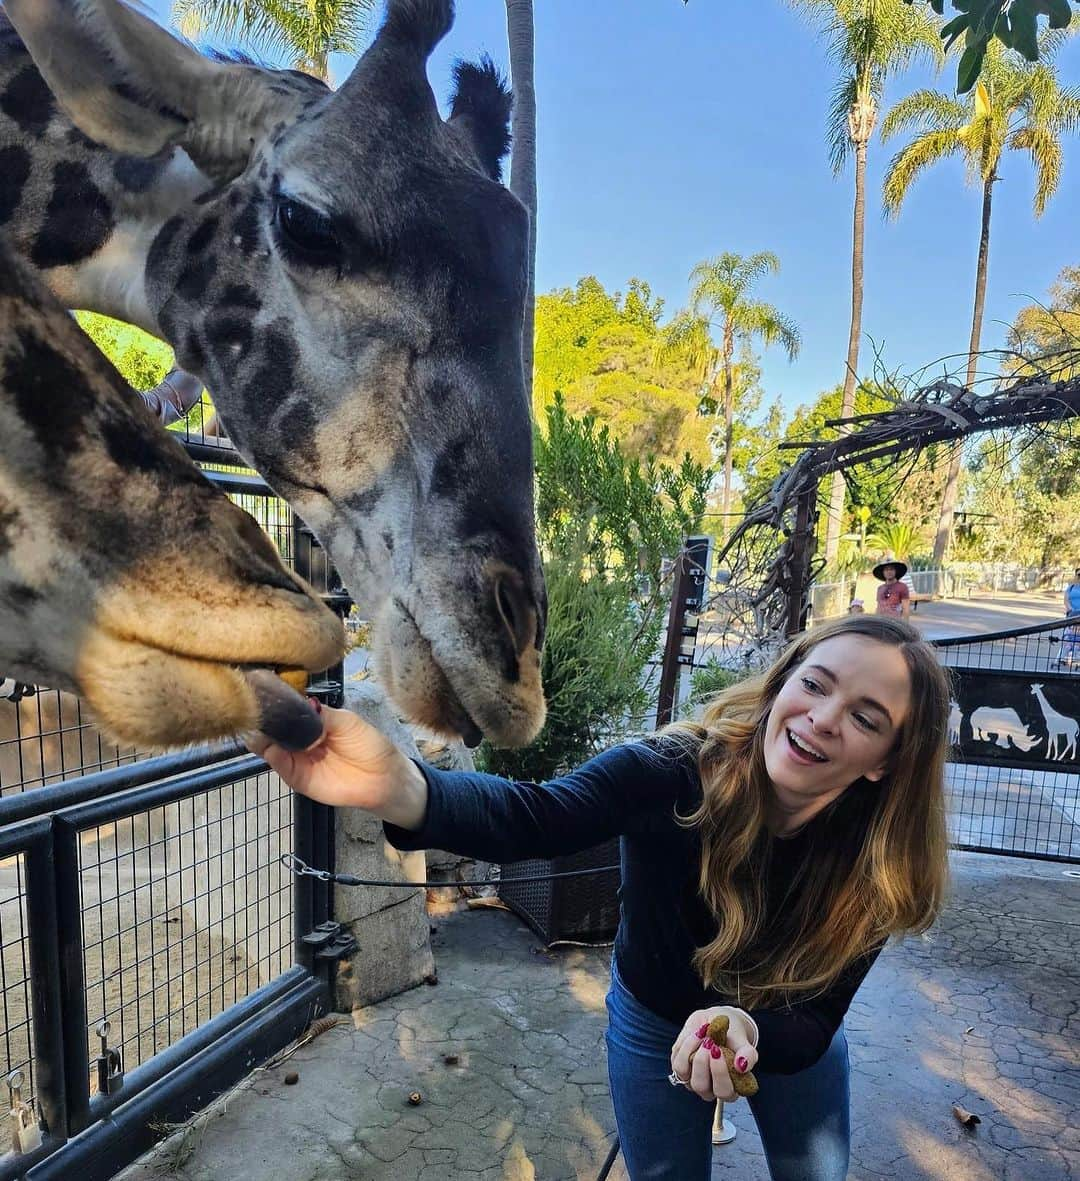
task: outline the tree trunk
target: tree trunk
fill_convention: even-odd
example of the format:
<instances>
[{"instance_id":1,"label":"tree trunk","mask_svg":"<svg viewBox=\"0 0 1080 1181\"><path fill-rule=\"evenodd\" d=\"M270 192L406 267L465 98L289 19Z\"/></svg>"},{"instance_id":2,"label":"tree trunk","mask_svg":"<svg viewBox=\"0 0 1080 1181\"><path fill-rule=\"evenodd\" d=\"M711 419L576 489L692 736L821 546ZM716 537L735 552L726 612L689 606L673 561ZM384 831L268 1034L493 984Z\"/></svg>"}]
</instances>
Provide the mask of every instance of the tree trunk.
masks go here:
<instances>
[{"instance_id":1,"label":"tree trunk","mask_svg":"<svg viewBox=\"0 0 1080 1181\"><path fill-rule=\"evenodd\" d=\"M522 354L526 393L532 405L535 296L535 265L537 208L536 159L536 113L534 79L534 28L532 0L506 0L508 42L514 101L512 121L512 138L510 189L528 209L530 220L527 290L523 327Z\"/></svg>"},{"instance_id":2,"label":"tree trunk","mask_svg":"<svg viewBox=\"0 0 1080 1181\"><path fill-rule=\"evenodd\" d=\"M853 225L851 314L847 358L840 417L845 418L852 414L857 381L860 345L864 278L865 186L868 133L855 141L855 195ZM843 523L845 484L842 474L838 471L833 474L826 525L825 556L827 564L831 565L836 560ZM871 116L869 123L872 131L873 120Z\"/></svg>"},{"instance_id":3,"label":"tree trunk","mask_svg":"<svg viewBox=\"0 0 1080 1181\"><path fill-rule=\"evenodd\" d=\"M733 379L732 364L734 341L730 319L725 322L723 342L724 400L725 437L724 477L722 510L723 516L722 528L725 539L730 531L730 515L733 462L732 458L733 442Z\"/></svg>"},{"instance_id":4,"label":"tree trunk","mask_svg":"<svg viewBox=\"0 0 1080 1181\"><path fill-rule=\"evenodd\" d=\"M984 182L981 228L968 363L965 386L970 389L975 381L985 303L992 204L992 187L997 175L992 175ZM945 561L951 542L962 457L962 445L958 444L951 456L933 551L934 565L939 568Z\"/></svg>"}]
</instances>

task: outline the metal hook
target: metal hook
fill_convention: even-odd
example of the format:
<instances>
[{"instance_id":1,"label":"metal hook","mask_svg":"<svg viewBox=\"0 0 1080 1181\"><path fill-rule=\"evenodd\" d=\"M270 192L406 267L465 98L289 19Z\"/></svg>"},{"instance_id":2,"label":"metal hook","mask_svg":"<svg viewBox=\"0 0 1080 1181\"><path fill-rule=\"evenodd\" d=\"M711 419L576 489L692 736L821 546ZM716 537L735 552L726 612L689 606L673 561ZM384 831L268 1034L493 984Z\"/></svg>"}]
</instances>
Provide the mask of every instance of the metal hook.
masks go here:
<instances>
[{"instance_id":1,"label":"metal hook","mask_svg":"<svg viewBox=\"0 0 1080 1181\"><path fill-rule=\"evenodd\" d=\"M288 871L298 876L311 876L321 881L329 881L333 875L328 870L318 870L311 867L294 853L289 852L281 855L280 862Z\"/></svg>"}]
</instances>

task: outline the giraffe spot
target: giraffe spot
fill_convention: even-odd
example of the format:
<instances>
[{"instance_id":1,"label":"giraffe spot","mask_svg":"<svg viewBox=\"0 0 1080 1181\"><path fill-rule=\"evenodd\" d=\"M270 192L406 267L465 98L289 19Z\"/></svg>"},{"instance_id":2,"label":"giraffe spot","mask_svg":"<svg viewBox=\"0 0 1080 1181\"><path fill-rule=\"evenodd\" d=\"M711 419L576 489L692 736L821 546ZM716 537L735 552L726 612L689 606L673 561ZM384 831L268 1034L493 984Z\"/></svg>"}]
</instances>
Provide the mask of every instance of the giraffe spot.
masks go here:
<instances>
[{"instance_id":1,"label":"giraffe spot","mask_svg":"<svg viewBox=\"0 0 1080 1181\"><path fill-rule=\"evenodd\" d=\"M260 335L260 342L263 346L264 358L250 380L243 387L242 396L245 415L256 421L262 421L268 410L273 408L292 392L295 376L297 348L290 338L278 329L270 329Z\"/></svg>"},{"instance_id":2,"label":"giraffe spot","mask_svg":"<svg viewBox=\"0 0 1080 1181\"><path fill-rule=\"evenodd\" d=\"M178 215L165 222L151 244L147 257L146 270L148 274L152 274L163 265L170 249L183 224L183 219Z\"/></svg>"},{"instance_id":3,"label":"giraffe spot","mask_svg":"<svg viewBox=\"0 0 1080 1181\"><path fill-rule=\"evenodd\" d=\"M288 449L310 465L315 466L318 461L314 446L316 427L316 419L309 403L303 402L293 406L286 411L281 420L281 433Z\"/></svg>"},{"instance_id":4,"label":"giraffe spot","mask_svg":"<svg viewBox=\"0 0 1080 1181\"><path fill-rule=\"evenodd\" d=\"M183 299L193 302L199 301L203 297L216 270L216 259L210 257L187 266L181 274L176 287L177 294Z\"/></svg>"},{"instance_id":5,"label":"giraffe spot","mask_svg":"<svg viewBox=\"0 0 1080 1181\"><path fill-rule=\"evenodd\" d=\"M259 179L264 180L268 177L269 169L268 162L264 159L261 163L258 172Z\"/></svg>"},{"instance_id":6,"label":"giraffe spot","mask_svg":"<svg viewBox=\"0 0 1080 1181\"><path fill-rule=\"evenodd\" d=\"M242 284L230 284L223 291L218 307L222 310L234 308L245 308L257 311L262 307L262 302L256 291L249 286Z\"/></svg>"},{"instance_id":7,"label":"giraffe spot","mask_svg":"<svg viewBox=\"0 0 1080 1181\"><path fill-rule=\"evenodd\" d=\"M83 438L85 420L94 408L94 396L84 376L49 344L43 341L28 328L22 327L16 333L17 347L8 354L4 368L4 387L13 394L20 419L33 433L47 455L55 462L61 462L78 448Z\"/></svg>"},{"instance_id":8,"label":"giraffe spot","mask_svg":"<svg viewBox=\"0 0 1080 1181\"><path fill-rule=\"evenodd\" d=\"M383 494L382 488L377 484L352 494L346 498L344 503L348 509L362 516L368 516L372 514Z\"/></svg>"},{"instance_id":9,"label":"giraffe spot","mask_svg":"<svg viewBox=\"0 0 1080 1181\"><path fill-rule=\"evenodd\" d=\"M237 217L233 225L234 243L243 254L248 255L254 252L260 243L260 200L256 197L252 197Z\"/></svg>"},{"instance_id":10,"label":"giraffe spot","mask_svg":"<svg viewBox=\"0 0 1080 1181\"><path fill-rule=\"evenodd\" d=\"M14 214L18 207L23 189L30 173L31 163L30 155L23 147L11 146L0 150L0 225L4 225Z\"/></svg>"},{"instance_id":11,"label":"giraffe spot","mask_svg":"<svg viewBox=\"0 0 1080 1181\"><path fill-rule=\"evenodd\" d=\"M101 436L110 457L121 470L127 472L134 470L149 472L160 470L164 466L160 449L156 444L156 434L147 430L145 426L134 419L114 415L104 418L100 423Z\"/></svg>"},{"instance_id":12,"label":"giraffe spot","mask_svg":"<svg viewBox=\"0 0 1080 1181\"><path fill-rule=\"evenodd\" d=\"M194 255L202 252L211 243L219 223L219 218L211 217L206 220L193 232L188 241L187 246L188 253Z\"/></svg>"},{"instance_id":13,"label":"giraffe spot","mask_svg":"<svg viewBox=\"0 0 1080 1181\"><path fill-rule=\"evenodd\" d=\"M219 361L227 365L234 365L251 346L253 338L253 329L250 319L242 315L213 316L206 331L207 343L211 352L216 355Z\"/></svg>"},{"instance_id":14,"label":"giraffe spot","mask_svg":"<svg viewBox=\"0 0 1080 1181\"><path fill-rule=\"evenodd\" d=\"M0 505L0 557L4 556L10 552L14 544L14 536L19 527L20 513L16 508Z\"/></svg>"},{"instance_id":15,"label":"giraffe spot","mask_svg":"<svg viewBox=\"0 0 1080 1181\"><path fill-rule=\"evenodd\" d=\"M453 387L451 383L442 379L434 379L428 383L425 390L427 402L433 407L437 408L443 406L450 398L453 392Z\"/></svg>"},{"instance_id":16,"label":"giraffe spot","mask_svg":"<svg viewBox=\"0 0 1080 1181\"><path fill-rule=\"evenodd\" d=\"M145 192L152 184L162 170L163 160L159 157L146 158L126 155L120 155L113 162L113 173L115 180L126 190L137 193Z\"/></svg>"},{"instance_id":17,"label":"giraffe spot","mask_svg":"<svg viewBox=\"0 0 1080 1181\"><path fill-rule=\"evenodd\" d=\"M450 497L460 490L462 483L462 475L467 469L472 443L468 437L462 436L445 447L438 456L433 467L430 490L430 495L434 497Z\"/></svg>"},{"instance_id":18,"label":"giraffe spot","mask_svg":"<svg viewBox=\"0 0 1080 1181\"><path fill-rule=\"evenodd\" d=\"M23 614L44 598L43 592L28 585L20 583L9 587L5 592L5 600L17 611Z\"/></svg>"},{"instance_id":19,"label":"giraffe spot","mask_svg":"<svg viewBox=\"0 0 1080 1181\"><path fill-rule=\"evenodd\" d=\"M53 169L53 191L46 207L44 222L31 248L30 256L33 263L43 269L73 264L95 254L109 238L114 225L111 208L105 194L94 184L86 167L80 163L60 162Z\"/></svg>"},{"instance_id":20,"label":"giraffe spot","mask_svg":"<svg viewBox=\"0 0 1080 1181\"><path fill-rule=\"evenodd\" d=\"M13 78L0 97L0 110L14 121L24 133L36 137L43 135L56 108L55 100L37 69L32 65L27 65Z\"/></svg>"},{"instance_id":21,"label":"giraffe spot","mask_svg":"<svg viewBox=\"0 0 1080 1181\"><path fill-rule=\"evenodd\" d=\"M393 537L389 531L382 531L381 537L388 554L392 554L394 551L394 541Z\"/></svg>"}]
</instances>

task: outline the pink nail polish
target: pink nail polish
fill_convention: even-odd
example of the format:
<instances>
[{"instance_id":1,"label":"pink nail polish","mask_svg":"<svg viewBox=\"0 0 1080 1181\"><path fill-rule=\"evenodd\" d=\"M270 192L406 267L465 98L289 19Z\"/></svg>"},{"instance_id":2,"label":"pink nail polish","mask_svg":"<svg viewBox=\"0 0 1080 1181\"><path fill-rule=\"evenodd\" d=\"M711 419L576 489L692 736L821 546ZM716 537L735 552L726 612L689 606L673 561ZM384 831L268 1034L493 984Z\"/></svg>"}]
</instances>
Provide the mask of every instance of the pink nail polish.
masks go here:
<instances>
[{"instance_id":1,"label":"pink nail polish","mask_svg":"<svg viewBox=\"0 0 1080 1181\"><path fill-rule=\"evenodd\" d=\"M736 1057L734 1064L737 1070L741 1073L746 1073L748 1066L748 1061L745 1056L739 1055L741 1056Z\"/></svg>"},{"instance_id":2,"label":"pink nail polish","mask_svg":"<svg viewBox=\"0 0 1080 1181\"><path fill-rule=\"evenodd\" d=\"M307 700L317 714L321 714L322 710L321 702L316 698L309 696Z\"/></svg>"},{"instance_id":3,"label":"pink nail polish","mask_svg":"<svg viewBox=\"0 0 1080 1181\"><path fill-rule=\"evenodd\" d=\"M722 1057L722 1051L720 1047L714 1044L710 1046L709 1053L713 1059L718 1059Z\"/></svg>"},{"instance_id":4,"label":"pink nail polish","mask_svg":"<svg viewBox=\"0 0 1080 1181\"><path fill-rule=\"evenodd\" d=\"M702 1042L702 1047L707 1050L711 1051L714 1047L714 1043L710 1038L706 1036Z\"/></svg>"},{"instance_id":5,"label":"pink nail polish","mask_svg":"<svg viewBox=\"0 0 1080 1181\"><path fill-rule=\"evenodd\" d=\"M700 1039L704 1039L706 1037L708 1029L708 1023L704 1023L699 1027L695 1033L695 1036Z\"/></svg>"}]
</instances>

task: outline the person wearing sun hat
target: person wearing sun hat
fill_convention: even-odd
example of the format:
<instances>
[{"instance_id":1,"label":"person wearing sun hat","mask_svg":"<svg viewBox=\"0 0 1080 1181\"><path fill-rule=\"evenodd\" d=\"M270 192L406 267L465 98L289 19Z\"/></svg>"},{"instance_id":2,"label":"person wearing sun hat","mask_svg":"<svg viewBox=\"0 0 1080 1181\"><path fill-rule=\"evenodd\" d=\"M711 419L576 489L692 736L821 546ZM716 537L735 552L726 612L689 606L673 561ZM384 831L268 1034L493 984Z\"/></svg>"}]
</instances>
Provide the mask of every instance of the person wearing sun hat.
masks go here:
<instances>
[{"instance_id":1,"label":"person wearing sun hat","mask_svg":"<svg viewBox=\"0 0 1080 1181\"><path fill-rule=\"evenodd\" d=\"M910 589L902 580L908 569L906 563L888 557L873 568L872 575L883 584L877 588L877 598L876 613L881 614L899 616L908 619L910 612Z\"/></svg>"}]
</instances>

